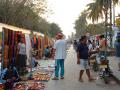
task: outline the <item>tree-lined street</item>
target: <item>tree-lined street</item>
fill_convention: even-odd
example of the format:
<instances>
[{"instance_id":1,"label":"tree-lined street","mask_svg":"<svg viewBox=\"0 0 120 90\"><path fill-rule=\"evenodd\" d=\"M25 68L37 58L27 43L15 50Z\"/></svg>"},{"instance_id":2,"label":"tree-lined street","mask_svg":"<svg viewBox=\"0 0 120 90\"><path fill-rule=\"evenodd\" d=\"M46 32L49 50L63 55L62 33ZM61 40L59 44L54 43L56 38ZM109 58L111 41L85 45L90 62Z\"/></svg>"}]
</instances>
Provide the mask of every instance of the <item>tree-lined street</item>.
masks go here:
<instances>
[{"instance_id":1,"label":"tree-lined street","mask_svg":"<svg viewBox=\"0 0 120 90\"><path fill-rule=\"evenodd\" d=\"M59 80L55 81L51 80L50 81L47 86L46 90L119 90L120 86L115 82L117 81L112 80L111 79L110 84L105 84L103 80L99 78L99 75L97 73L93 72L92 71L92 75L98 80L96 80L93 82L89 82L87 77L85 73L84 74L83 76L84 82L82 83L78 81L79 76L80 66L76 64L77 62L76 53L71 46L70 49L68 51L67 58L65 62L65 79L63 80Z\"/></svg>"},{"instance_id":2,"label":"tree-lined street","mask_svg":"<svg viewBox=\"0 0 120 90\"><path fill-rule=\"evenodd\" d=\"M120 13L120 0L0 0L0 90L120 90Z\"/></svg>"}]
</instances>

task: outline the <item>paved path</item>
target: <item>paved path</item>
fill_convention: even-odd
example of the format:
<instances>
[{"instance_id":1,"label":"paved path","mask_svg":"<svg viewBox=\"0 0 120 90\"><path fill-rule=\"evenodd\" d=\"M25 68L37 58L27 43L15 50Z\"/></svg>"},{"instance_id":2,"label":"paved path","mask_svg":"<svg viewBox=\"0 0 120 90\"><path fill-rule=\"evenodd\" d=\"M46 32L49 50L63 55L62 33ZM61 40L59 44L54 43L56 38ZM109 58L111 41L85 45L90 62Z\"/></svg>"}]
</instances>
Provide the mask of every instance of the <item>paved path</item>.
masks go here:
<instances>
[{"instance_id":1,"label":"paved path","mask_svg":"<svg viewBox=\"0 0 120 90\"><path fill-rule=\"evenodd\" d=\"M120 82L120 71L118 71L118 62L119 62L115 56L111 56L113 57L108 57L108 59L110 63L110 67L113 72L113 74Z\"/></svg>"},{"instance_id":2,"label":"paved path","mask_svg":"<svg viewBox=\"0 0 120 90\"><path fill-rule=\"evenodd\" d=\"M120 86L119 86L113 82L113 83L109 85L105 85L103 81L102 80L98 78L95 82L88 82L88 80L86 76L86 75L85 73L83 77L84 81L83 83L82 83L78 81L79 69L80 69L79 65L76 64L76 55L75 51L73 51L72 47L71 47L68 52L68 54L65 64L65 78L64 80L60 80L56 81L51 80L48 82L46 90L120 90ZM97 77L96 74L93 74L93 76Z\"/></svg>"}]
</instances>

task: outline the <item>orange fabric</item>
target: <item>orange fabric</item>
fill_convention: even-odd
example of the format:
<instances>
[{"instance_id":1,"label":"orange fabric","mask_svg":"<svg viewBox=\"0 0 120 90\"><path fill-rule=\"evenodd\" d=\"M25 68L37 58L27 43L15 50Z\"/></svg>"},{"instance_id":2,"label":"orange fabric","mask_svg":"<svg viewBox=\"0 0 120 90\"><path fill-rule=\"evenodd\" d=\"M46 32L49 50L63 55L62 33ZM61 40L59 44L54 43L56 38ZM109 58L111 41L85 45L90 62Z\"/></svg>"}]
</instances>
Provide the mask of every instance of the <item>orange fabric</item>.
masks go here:
<instances>
[{"instance_id":1,"label":"orange fabric","mask_svg":"<svg viewBox=\"0 0 120 90\"><path fill-rule=\"evenodd\" d=\"M8 29L4 28L3 27L4 33L4 44L7 45L8 43Z\"/></svg>"},{"instance_id":2,"label":"orange fabric","mask_svg":"<svg viewBox=\"0 0 120 90\"><path fill-rule=\"evenodd\" d=\"M8 63L8 49L9 49L8 45L5 45L4 48L4 67L7 67Z\"/></svg>"},{"instance_id":3,"label":"orange fabric","mask_svg":"<svg viewBox=\"0 0 120 90\"><path fill-rule=\"evenodd\" d=\"M34 44L36 44L36 37L34 36L33 40L34 38Z\"/></svg>"}]
</instances>

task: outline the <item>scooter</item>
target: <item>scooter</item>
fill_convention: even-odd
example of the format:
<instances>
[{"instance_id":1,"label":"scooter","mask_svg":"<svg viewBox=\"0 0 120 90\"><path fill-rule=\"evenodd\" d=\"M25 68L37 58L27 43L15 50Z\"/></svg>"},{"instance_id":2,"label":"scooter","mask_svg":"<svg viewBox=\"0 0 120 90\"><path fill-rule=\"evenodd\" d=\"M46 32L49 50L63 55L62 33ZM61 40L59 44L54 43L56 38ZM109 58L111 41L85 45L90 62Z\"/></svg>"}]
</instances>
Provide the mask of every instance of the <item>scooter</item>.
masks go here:
<instances>
[{"instance_id":1,"label":"scooter","mask_svg":"<svg viewBox=\"0 0 120 90\"><path fill-rule=\"evenodd\" d=\"M100 77L104 80L105 84L108 84L108 79L111 75L112 72L111 71L109 65L109 60L106 60L104 56L101 56L100 59L99 72Z\"/></svg>"},{"instance_id":2,"label":"scooter","mask_svg":"<svg viewBox=\"0 0 120 90\"><path fill-rule=\"evenodd\" d=\"M93 71L95 72L99 71L98 62L97 64L96 56L92 59L90 59L90 65Z\"/></svg>"}]
</instances>

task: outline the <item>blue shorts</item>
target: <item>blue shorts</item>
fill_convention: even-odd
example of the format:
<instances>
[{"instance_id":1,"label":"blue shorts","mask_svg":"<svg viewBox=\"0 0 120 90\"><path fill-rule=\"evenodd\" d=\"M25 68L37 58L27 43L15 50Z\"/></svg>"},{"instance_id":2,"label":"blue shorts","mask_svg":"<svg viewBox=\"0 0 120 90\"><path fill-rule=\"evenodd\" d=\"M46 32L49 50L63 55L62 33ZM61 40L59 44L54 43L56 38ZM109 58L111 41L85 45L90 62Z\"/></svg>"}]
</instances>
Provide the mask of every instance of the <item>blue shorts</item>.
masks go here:
<instances>
[{"instance_id":1,"label":"blue shorts","mask_svg":"<svg viewBox=\"0 0 120 90\"><path fill-rule=\"evenodd\" d=\"M80 69L83 70L89 69L89 64L88 59L80 59Z\"/></svg>"}]
</instances>

